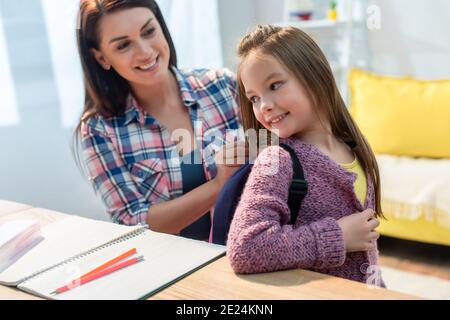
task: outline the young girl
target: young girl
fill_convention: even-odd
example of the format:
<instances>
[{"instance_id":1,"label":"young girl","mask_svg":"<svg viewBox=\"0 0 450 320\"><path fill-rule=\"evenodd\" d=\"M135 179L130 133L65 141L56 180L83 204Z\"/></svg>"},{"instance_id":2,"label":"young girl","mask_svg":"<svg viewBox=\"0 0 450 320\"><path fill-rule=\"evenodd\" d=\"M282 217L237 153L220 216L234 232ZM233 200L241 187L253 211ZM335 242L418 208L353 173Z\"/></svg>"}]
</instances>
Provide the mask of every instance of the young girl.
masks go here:
<instances>
[{"instance_id":1,"label":"young girl","mask_svg":"<svg viewBox=\"0 0 450 320\"><path fill-rule=\"evenodd\" d=\"M288 226L290 215L287 201L293 170L290 154L279 146L270 146L261 152L255 162L231 225L227 243L229 260L236 273L259 273L294 268L303 268L363 282L384 286L377 265L377 250L376 241L379 235L374 229L380 224L376 217L381 216L379 174L374 154L352 119L339 93L329 65L317 44L306 33L291 27L260 26L242 39L238 47L238 53L241 60L238 71L238 81L242 119L245 129L267 129L278 135L281 141L294 149L302 165L308 186L308 191L302 203L296 223ZM278 171L273 174L272 165L278 161Z\"/></svg>"}]
</instances>

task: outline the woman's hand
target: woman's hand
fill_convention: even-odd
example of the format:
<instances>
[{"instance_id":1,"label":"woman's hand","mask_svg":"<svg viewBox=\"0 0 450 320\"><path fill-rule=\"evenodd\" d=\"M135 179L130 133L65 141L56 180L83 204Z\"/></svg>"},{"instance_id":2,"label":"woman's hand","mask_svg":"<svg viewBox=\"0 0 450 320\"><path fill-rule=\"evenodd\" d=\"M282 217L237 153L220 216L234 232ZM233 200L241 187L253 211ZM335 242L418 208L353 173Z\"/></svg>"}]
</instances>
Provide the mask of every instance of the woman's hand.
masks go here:
<instances>
[{"instance_id":1,"label":"woman's hand","mask_svg":"<svg viewBox=\"0 0 450 320\"><path fill-rule=\"evenodd\" d=\"M222 185L245 163L248 157L248 149L245 142L241 141L238 142L234 141L224 145L220 151L216 153L215 158L216 163L217 167L217 174L215 179Z\"/></svg>"},{"instance_id":2,"label":"woman's hand","mask_svg":"<svg viewBox=\"0 0 450 320\"><path fill-rule=\"evenodd\" d=\"M378 227L379 223L378 219L374 218L375 212L371 209L367 209L362 212L358 212L342 218L337 221L343 233L346 250L347 252L364 251L368 251L375 248L373 241L379 238L379 234L373 230Z\"/></svg>"}]
</instances>

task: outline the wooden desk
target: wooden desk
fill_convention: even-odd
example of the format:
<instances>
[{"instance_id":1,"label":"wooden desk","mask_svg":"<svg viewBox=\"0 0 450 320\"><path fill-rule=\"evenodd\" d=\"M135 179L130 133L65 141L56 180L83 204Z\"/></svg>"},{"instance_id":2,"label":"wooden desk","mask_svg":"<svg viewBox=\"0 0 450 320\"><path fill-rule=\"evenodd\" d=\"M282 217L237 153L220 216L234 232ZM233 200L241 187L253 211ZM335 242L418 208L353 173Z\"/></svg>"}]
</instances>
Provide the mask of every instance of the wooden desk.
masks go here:
<instances>
[{"instance_id":1,"label":"wooden desk","mask_svg":"<svg viewBox=\"0 0 450 320\"><path fill-rule=\"evenodd\" d=\"M181 280L150 298L151 300L184 299L202 300L215 299L235 300L240 299L256 300L305 299L418 299L420 298L384 289L370 289L364 284L357 282L300 269L253 275L238 275L233 272L225 256ZM44 209L32 207L15 203L0 201L0 223L5 220L34 217L40 219L44 225L65 218L66 214ZM0 286L0 300L9 299L39 299L39 298L10 287Z\"/></svg>"},{"instance_id":2,"label":"wooden desk","mask_svg":"<svg viewBox=\"0 0 450 320\"><path fill-rule=\"evenodd\" d=\"M32 207L27 205L6 201L4 201L0 200L0 218L2 218L10 214L26 210L32 208Z\"/></svg>"},{"instance_id":3,"label":"wooden desk","mask_svg":"<svg viewBox=\"0 0 450 320\"><path fill-rule=\"evenodd\" d=\"M369 289L365 284L340 278L300 269L253 275L238 275L233 272L227 258L225 257L210 264L193 274L181 280L167 289L155 295L150 299L158 299L162 300L173 299L232 300L242 299L247 300L265 300L269 299L278 300L311 300L332 299L349 300L358 299L377 300L420 299L420 298L384 289Z\"/></svg>"}]
</instances>

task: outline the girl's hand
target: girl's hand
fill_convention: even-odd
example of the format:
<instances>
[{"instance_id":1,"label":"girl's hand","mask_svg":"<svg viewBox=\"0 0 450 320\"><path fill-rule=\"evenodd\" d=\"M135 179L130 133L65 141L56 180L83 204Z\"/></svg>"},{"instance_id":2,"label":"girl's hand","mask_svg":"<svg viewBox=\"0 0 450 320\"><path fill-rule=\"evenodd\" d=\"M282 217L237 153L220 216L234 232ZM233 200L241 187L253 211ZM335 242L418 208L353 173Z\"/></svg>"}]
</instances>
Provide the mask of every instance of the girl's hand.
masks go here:
<instances>
[{"instance_id":1,"label":"girl's hand","mask_svg":"<svg viewBox=\"0 0 450 320\"><path fill-rule=\"evenodd\" d=\"M234 142L236 141L225 144L222 148L215 156L215 159L217 167L217 174L216 178L219 183L223 185L246 161L248 157L248 149L245 142Z\"/></svg>"},{"instance_id":2,"label":"girl's hand","mask_svg":"<svg viewBox=\"0 0 450 320\"><path fill-rule=\"evenodd\" d=\"M337 221L343 233L346 250L347 252L364 251L375 249L373 241L379 238L379 234L373 230L379 226L379 221L374 216L375 212L371 209L367 209L362 212L358 212L342 218Z\"/></svg>"}]
</instances>

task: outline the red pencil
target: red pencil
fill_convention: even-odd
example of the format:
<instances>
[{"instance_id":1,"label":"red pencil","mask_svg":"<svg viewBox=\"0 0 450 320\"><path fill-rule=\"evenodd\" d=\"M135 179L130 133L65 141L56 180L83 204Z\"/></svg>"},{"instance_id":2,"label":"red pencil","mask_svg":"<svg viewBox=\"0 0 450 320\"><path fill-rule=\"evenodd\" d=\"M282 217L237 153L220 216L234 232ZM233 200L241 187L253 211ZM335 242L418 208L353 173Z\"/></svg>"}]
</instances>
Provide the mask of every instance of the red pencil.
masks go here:
<instances>
[{"instance_id":1,"label":"red pencil","mask_svg":"<svg viewBox=\"0 0 450 320\"><path fill-rule=\"evenodd\" d=\"M77 281L79 281L92 274L100 272L102 270L112 266L129 257L137 253L137 252L136 248L132 248L132 249L105 263L91 271L81 276Z\"/></svg>"},{"instance_id":2,"label":"red pencil","mask_svg":"<svg viewBox=\"0 0 450 320\"><path fill-rule=\"evenodd\" d=\"M118 270L129 266L144 260L144 256L140 256L122 262L118 264L102 270L96 273L93 273L87 276L82 278L78 283L74 284L72 283L59 288L50 294L55 295L63 293L69 290L84 284L99 278L105 276Z\"/></svg>"}]
</instances>

